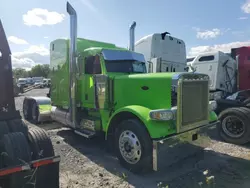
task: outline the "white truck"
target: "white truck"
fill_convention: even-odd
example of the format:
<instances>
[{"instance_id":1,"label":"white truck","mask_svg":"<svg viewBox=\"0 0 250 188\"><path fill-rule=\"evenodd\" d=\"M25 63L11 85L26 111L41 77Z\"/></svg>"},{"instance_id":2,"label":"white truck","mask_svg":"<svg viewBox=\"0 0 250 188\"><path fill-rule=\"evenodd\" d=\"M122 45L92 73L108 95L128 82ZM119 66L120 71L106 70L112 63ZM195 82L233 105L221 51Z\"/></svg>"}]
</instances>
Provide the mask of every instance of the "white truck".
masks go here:
<instances>
[{"instance_id":1,"label":"white truck","mask_svg":"<svg viewBox=\"0 0 250 188\"><path fill-rule=\"evenodd\" d=\"M190 72L194 72L203 73L209 75L210 79L210 99L218 99L225 95L230 94L236 91L237 65L236 61L231 57L227 54L220 51L215 51L217 52L211 52L203 53L198 55L189 62L187 62L187 66L189 67L188 71Z\"/></svg>"},{"instance_id":2,"label":"white truck","mask_svg":"<svg viewBox=\"0 0 250 188\"><path fill-rule=\"evenodd\" d=\"M137 52L143 54L147 62L148 62L147 67L148 72L184 72L186 67L186 47L184 41L175 37L171 36L169 32L160 33L156 33L146 36L142 38L136 42L134 42L134 33L136 22L132 22L134 23L130 27L130 41L129 50Z\"/></svg>"}]
</instances>

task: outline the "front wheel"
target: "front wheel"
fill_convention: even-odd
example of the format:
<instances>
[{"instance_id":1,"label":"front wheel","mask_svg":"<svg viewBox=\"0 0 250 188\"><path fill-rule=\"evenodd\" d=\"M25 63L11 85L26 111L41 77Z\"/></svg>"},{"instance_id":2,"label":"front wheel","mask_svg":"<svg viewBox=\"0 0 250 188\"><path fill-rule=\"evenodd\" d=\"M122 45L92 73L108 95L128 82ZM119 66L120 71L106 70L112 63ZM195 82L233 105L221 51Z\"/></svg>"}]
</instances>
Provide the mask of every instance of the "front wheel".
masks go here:
<instances>
[{"instance_id":1,"label":"front wheel","mask_svg":"<svg viewBox=\"0 0 250 188\"><path fill-rule=\"evenodd\" d=\"M230 143L242 145L250 141L250 129L249 125L250 121L250 111L248 108L242 107L238 107L240 108L230 108L225 110L219 115L219 119L221 123L221 126L219 127L220 135L225 141Z\"/></svg>"},{"instance_id":2,"label":"front wheel","mask_svg":"<svg viewBox=\"0 0 250 188\"><path fill-rule=\"evenodd\" d=\"M130 171L137 173L148 171L152 169L152 141L147 131L145 126L141 122L136 119L128 119L130 120L125 120L121 122L121 123L118 127L115 134L115 148L117 156L122 166L123 166Z\"/></svg>"}]
</instances>

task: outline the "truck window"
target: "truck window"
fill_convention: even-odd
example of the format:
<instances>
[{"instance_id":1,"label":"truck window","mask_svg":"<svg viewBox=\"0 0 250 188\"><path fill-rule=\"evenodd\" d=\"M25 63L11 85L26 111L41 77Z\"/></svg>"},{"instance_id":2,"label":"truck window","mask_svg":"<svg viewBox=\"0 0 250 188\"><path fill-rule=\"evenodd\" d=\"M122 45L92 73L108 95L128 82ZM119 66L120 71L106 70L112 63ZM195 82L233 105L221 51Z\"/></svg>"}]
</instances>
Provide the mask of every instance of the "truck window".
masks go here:
<instances>
[{"instance_id":1,"label":"truck window","mask_svg":"<svg viewBox=\"0 0 250 188\"><path fill-rule=\"evenodd\" d=\"M105 61L106 68L107 72L113 72L130 73L146 73L146 67L144 62L139 62L132 60L121 60L117 61L113 60L111 61Z\"/></svg>"},{"instance_id":2,"label":"truck window","mask_svg":"<svg viewBox=\"0 0 250 188\"><path fill-rule=\"evenodd\" d=\"M214 60L214 56L212 55L208 56L203 56L199 58L199 61L210 61Z\"/></svg>"},{"instance_id":3,"label":"truck window","mask_svg":"<svg viewBox=\"0 0 250 188\"><path fill-rule=\"evenodd\" d=\"M86 57L85 62L85 74L101 74L101 68L99 56L98 55L96 56L90 56Z\"/></svg>"}]
</instances>

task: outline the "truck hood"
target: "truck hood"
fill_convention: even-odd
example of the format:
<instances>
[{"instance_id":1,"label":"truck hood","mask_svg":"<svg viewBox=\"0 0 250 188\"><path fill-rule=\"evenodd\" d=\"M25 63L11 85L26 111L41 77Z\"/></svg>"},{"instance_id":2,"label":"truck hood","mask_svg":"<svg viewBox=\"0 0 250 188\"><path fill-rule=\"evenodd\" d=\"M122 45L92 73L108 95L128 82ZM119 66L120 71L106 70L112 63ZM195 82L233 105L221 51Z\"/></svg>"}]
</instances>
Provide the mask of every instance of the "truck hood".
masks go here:
<instances>
[{"instance_id":1,"label":"truck hood","mask_svg":"<svg viewBox=\"0 0 250 188\"><path fill-rule=\"evenodd\" d=\"M123 106L134 105L140 105L146 107L150 109L163 109L171 108L171 93L172 77L177 73L149 73L147 74L140 74L120 75L114 76L114 98L116 105L116 109Z\"/></svg>"}]
</instances>

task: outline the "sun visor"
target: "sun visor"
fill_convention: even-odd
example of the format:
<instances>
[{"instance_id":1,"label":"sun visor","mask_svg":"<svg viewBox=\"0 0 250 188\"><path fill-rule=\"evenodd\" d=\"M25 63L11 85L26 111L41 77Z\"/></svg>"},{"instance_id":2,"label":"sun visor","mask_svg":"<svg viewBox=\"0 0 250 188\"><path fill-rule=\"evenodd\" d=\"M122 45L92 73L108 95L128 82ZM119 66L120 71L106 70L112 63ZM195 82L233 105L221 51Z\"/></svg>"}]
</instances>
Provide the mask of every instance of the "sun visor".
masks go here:
<instances>
[{"instance_id":1,"label":"sun visor","mask_svg":"<svg viewBox=\"0 0 250 188\"><path fill-rule=\"evenodd\" d=\"M143 55L141 54L130 51L111 50L107 50L105 49L103 50L102 51L102 52L104 59L109 61L120 60L133 60L141 62L145 62L145 59Z\"/></svg>"}]
</instances>

